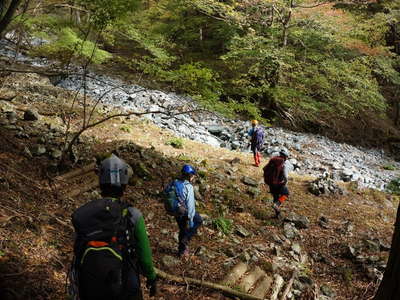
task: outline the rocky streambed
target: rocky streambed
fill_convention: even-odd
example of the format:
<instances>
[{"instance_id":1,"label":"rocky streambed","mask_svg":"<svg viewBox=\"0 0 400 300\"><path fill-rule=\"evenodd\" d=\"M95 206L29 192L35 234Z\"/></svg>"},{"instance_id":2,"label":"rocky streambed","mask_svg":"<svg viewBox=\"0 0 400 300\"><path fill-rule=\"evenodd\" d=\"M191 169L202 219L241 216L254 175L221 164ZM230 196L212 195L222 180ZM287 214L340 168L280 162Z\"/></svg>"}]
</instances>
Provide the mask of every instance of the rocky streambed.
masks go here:
<instances>
[{"instance_id":1,"label":"rocky streambed","mask_svg":"<svg viewBox=\"0 0 400 300\"><path fill-rule=\"evenodd\" d=\"M249 151L249 144L247 132L251 124L247 121L228 119L213 113L201 111L176 115L171 117L173 113L199 109L197 103L189 97L161 91L149 89L101 74L89 73L84 83L82 75L72 75L57 81L53 84L66 89L82 92L85 85L86 93L96 99L101 99L102 104L118 107L125 111L162 111L166 114L155 113L144 116L160 127L172 130L176 135L218 147L222 147L238 151ZM295 132L280 128L265 128L266 135L264 151L264 157L268 157L282 148L288 149L292 155L290 161L293 166L293 171L302 174L315 176L328 175L332 180L357 181L361 187L369 187L383 190L391 180L400 176L400 163L395 161L380 149L368 149L335 142L323 136ZM45 59L30 58L20 54L16 55L11 46L3 41L0 45L0 54L5 56L12 57L21 62L37 66L47 66L51 63ZM72 73L78 74L83 72L76 68Z\"/></svg>"}]
</instances>

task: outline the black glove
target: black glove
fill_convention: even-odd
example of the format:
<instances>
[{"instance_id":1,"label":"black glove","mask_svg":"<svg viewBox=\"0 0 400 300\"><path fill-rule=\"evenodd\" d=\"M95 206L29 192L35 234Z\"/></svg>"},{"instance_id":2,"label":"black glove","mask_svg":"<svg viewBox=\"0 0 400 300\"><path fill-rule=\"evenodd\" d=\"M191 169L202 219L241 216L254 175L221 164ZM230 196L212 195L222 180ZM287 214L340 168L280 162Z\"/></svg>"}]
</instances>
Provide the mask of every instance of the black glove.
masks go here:
<instances>
[{"instance_id":1,"label":"black glove","mask_svg":"<svg viewBox=\"0 0 400 300\"><path fill-rule=\"evenodd\" d=\"M149 289L149 293L150 297L153 297L157 295L157 278L156 278L152 280L147 280L147 286Z\"/></svg>"}]
</instances>

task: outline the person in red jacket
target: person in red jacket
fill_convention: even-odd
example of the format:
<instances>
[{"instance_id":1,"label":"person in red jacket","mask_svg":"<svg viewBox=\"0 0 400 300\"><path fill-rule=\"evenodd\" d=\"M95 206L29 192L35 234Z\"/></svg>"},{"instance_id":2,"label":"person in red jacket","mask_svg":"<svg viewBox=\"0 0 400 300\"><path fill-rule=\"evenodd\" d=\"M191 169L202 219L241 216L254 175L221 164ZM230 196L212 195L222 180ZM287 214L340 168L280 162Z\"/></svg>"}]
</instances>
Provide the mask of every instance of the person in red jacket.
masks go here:
<instances>
[{"instance_id":1,"label":"person in red jacket","mask_svg":"<svg viewBox=\"0 0 400 300\"><path fill-rule=\"evenodd\" d=\"M281 149L278 156L272 157L268 163L263 169L264 173L264 182L270 187L270 192L273 196L273 203L272 207L275 212L277 218L280 214L280 206L288 199L289 193L287 186L289 169L289 165L287 161L289 154L286 149Z\"/></svg>"}]
</instances>

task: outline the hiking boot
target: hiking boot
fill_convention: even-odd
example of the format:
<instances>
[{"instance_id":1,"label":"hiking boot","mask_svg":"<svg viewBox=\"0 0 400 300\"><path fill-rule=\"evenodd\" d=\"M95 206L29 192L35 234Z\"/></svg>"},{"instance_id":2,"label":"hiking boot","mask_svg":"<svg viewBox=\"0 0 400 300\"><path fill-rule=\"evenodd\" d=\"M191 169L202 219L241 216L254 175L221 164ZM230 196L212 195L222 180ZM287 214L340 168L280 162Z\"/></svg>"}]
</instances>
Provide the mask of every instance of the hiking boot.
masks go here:
<instances>
[{"instance_id":1,"label":"hiking boot","mask_svg":"<svg viewBox=\"0 0 400 300\"><path fill-rule=\"evenodd\" d=\"M274 203L273 202L272 207L274 209L276 216L274 217L278 218L280 214L280 205L276 203Z\"/></svg>"}]
</instances>

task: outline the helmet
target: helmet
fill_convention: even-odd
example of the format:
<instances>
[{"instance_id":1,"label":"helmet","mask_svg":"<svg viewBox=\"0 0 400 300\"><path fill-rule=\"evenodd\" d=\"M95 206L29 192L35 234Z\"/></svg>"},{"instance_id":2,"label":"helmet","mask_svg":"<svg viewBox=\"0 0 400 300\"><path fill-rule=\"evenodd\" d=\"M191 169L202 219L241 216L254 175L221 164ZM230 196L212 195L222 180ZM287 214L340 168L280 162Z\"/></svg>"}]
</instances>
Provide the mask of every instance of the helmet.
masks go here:
<instances>
[{"instance_id":1,"label":"helmet","mask_svg":"<svg viewBox=\"0 0 400 300\"><path fill-rule=\"evenodd\" d=\"M190 165L184 165L181 172L184 174L196 175L196 171L195 168Z\"/></svg>"},{"instance_id":2,"label":"helmet","mask_svg":"<svg viewBox=\"0 0 400 300\"><path fill-rule=\"evenodd\" d=\"M123 185L127 185L132 174L132 170L130 166L126 162L119 158L113 153L110 157L102 161L100 165L100 170L99 179L100 185L108 185L117 187L121 187Z\"/></svg>"},{"instance_id":3,"label":"helmet","mask_svg":"<svg viewBox=\"0 0 400 300\"><path fill-rule=\"evenodd\" d=\"M283 148L283 150L282 148L279 152L279 155L287 158L289 155L289 154L288 150Z\"/></svg>"},{"instance_id":4,"label":"helmet","mask_svg":"<svg viewBox=\"0 0 400 300\"><path fill-rule=\"evenodd\" d=\"M254 119L254 120L251 121L251 124L254 126L258 125L258 121Z\"/></svg>"}]
</instances>

